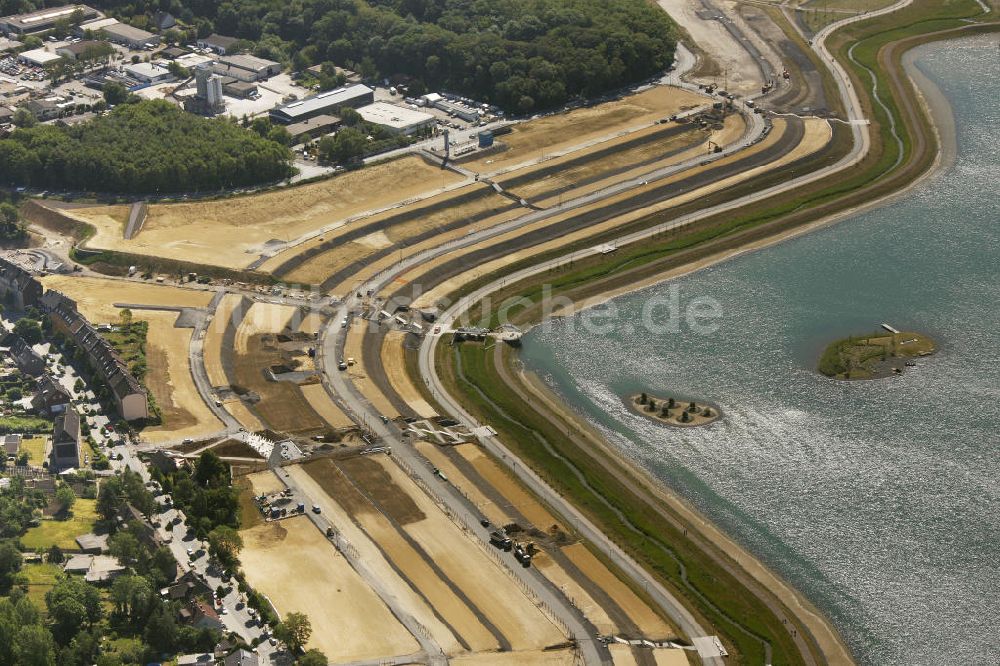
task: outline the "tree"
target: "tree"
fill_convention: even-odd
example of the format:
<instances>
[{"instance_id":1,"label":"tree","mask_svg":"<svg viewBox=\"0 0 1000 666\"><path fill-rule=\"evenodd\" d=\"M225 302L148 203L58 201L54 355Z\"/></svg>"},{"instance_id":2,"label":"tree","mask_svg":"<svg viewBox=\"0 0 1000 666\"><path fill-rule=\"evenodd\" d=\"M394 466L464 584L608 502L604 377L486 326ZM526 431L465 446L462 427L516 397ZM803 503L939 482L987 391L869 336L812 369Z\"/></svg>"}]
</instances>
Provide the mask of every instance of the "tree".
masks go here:
<instances>
[{"instance_id":1,"label":"tree","mask_svg":"<svg viewBox=\"0 0 1000 666\"><path fill-rule=\"evenodd\" d=\"M14 582L18 573L21 569L22 565L22 555L15 545L13 541L5 541L0 544L0 595L7 594Z\"/></svg>"},{"instance_id":2,"label":"tree","mask_svg":"<svg viewBox=\"0 0 1000 666\"><path fill-rule=\"evenodd\" d=\"M12 121L14 125L20 128L30 128L37 125L38 121L34 114L26 108L22 107L16 109L12 118Z\"/></svg>"},{"instance_id":3,"label":"tree","mask_svg":"<svg viewBox=\"0 0 1000 666\"><path fill-rule=\"evenodd\" d=\"M76 496L71 486L64 484L56 490L55 498L60 507L60 511L68 517L69 512L76 500Z\"/></svg>"},{"instance_id":4,"label":"tree","mask_svg":"<svg viewBox=\"0 0 1000 666\"><path fill-rule=\"evenodd\" d=\"M123 492L121 482L118 478L109 478L101 483L96 506L96 511L101 518L106 521L111 521L117 515L121 500L121 496Z\"/></svg>"},{"instance_id":5,"label":"tree","mask_svg":"<svg viewBox=\"0 0 1000 666\"><path fill-rule=\"evenodd\" d=\"M64 562L64 554L61 548L58 545L54 544L48 549L46 558L49 563L57 564Z\"/></svg>"},{"instance_id":6,"label":"tree","mask_svg":"<svg viewBox=\"0 0 1000 666\"><path fill-rule=\"evenodd\" d=\"M128 97L128 90L123 84L112 81L105 84L102 89L103 96L105 101L108 105L113 106L124 103Z\"/></svg>"},{"instance_id":7,"label":"tree","mask_svg":"<svg viewBox=\"0 0 1000 666\"><path fill-rule=\"evenodd\" d=\"M13 332L23 338L29 344L39 344L42 340L43 335L39 322L35 320L27 318L22 318L17 321L14 326Z\"/></svg>"},{"instance_id":8,"label":"tree","mask_svg":"<svg viewBox=\"0 0 1000 666\"><path fill-rule=\"evenodd\" d=\"M46 606L53 623L54 634L60 642L67 643L81 628L91 626L103 616L100 594L97 589L89 585L79 578L67 577L61 579L45 595Z\"/></svg>"},{"instance_id":9,"label":"tree","mask_svg":"<svg viewBox=\"0 0 1000 666\"><path fill-rule=\"evenodd\" d=\"M319 150L321 160L329 162L342 163L348 163L355 160L364 154L368 145L367 137L356 129L352 127L345 127L332 137L325 137L320 141Z\"/></svg>"},{"instance_id":10,"label":"tree","mask_svg":"<svg viewBox=\"0 0 1000 666\"><path fill-rule=\"evenodd\" d=\"M314 648L305 652L297 661L298 666L325 666L330 662L323 652Z\"/></svg>"},{"instance_id":11,"label":"tree","mask_svg":"<svg viewBox=\"0 0 1000 666\"><path fill-rule=\"evenodd\" d=\"M197 484L204 488L223 487L228 487L230 482L228 466L220 459L218 455L211 451L205 451L199 457L195 467L194 479Z\"/></svg>"},{"instance_id":12,"label":"tree","mask_svg":"<svg viewBox=\"0 0 1000 666\"><path fill-rule=\"evenodd\" d=\"M143 636L146 643L158 653L172 652L175 648L178 638L178 628L174 615L165 604L158 604L147 619Z\"/></svg>"},{"instance_id":13,"label":"tree","mask_svg":"<svg viewBox=\"0 0 1000 666\"><path fill-rule=\"evenodd\" d=\"M56 662L55 648L52 635L43 626L35 624L24 627L18 631L14 640L14 664L21 666L54 666Z\"/></svg>"},{"instance_id":14,"label":"tree","mask_svg":"<svg viewBox=\"0 0 1000 666\"><path fill-rule=\"evenodd\" d=\"M308 640L312 631L310 622L308 618L305 614L296 612L291 612L286 615L285 619L274 628L274 634L275 638L283 643L294 653L298 653L302 647Z\"/></svg>"},{"instance_id":15,"label":"tree","mask_svg":"<svg viewBox=\"0 0 1000 666\"><path fill-rule=\"evenodd\" d=\"M210 553L223 564L228 567L234 567L237 562L239 552L243 545L243 541L237 530L225 525L219 525L210 532L208 536Z\"/></svg>"},{"instance_id":16,"label":"tree","mask_svg":"<svg viewBox=\"0 0 1000 666\"><path fill-rule=\"evenodd\" d=\"M145 550L135 535L128 531L119 531L110 537L108 541L108 550L109 554L118 559L121 563L134 568L141 566L145 559L146 555Z\"/></svg>"},{"instance_id":17,"label":"tree","mask_svg":"<svg viewBox=\"0 0 1000 666\"><path fill-rule=\"evenodd\" d=\"M20 215L17 207L7 202L2 202L0 205L0 236L10 239L24 236L25 232L24 226L21 222Z\"/></svg>"},{"instance_id":18,"label":"tree","mask_svg":"<svg viewBox=\"0 0 1000 666\"><path fill-rule=\"evenodd\" d=\"M137 628L143 625L154 606L158 601L148 580L141 576L135 575L122 575L115 579L110 591L110 598L114 606L114 612L116 617L130 627Z\"/></svg>"},{"instance_id":19,"label":"tree","mask_svg":"<svg viewBox=\"0 0 1000 666\"><path fill-rule=\"evenodd\" d=\"M638 400L639 404L644 405L648 402L648 397L646 393L642 392L640 395Z\"/></svg>"}]
</instances>

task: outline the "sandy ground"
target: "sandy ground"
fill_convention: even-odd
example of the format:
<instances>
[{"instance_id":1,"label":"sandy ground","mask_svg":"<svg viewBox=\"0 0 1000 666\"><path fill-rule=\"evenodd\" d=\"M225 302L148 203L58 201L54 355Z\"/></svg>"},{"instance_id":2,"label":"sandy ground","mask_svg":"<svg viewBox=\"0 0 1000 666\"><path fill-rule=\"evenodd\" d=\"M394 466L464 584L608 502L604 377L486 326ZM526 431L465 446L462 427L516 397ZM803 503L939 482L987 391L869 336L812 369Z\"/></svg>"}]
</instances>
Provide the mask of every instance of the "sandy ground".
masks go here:
<instances>
[{"instance_id":1,"label":"sandy ground","mask_svg":"<svg viewBox=\"0 0 1000 666\"><path fill-rule=\"evenodd\" d=\"M392 655L411 654L419 649L417 642L396 619L385 605L318 530L305 516L300 516L276 522L264 524L242 532L244 543L240 558L250 584L269 598L282 615L293 611L307 613L314 631L307 647L320 649L333 662L383 658Z\"/></svg>"},{"instance_id":2,"label":"sandy ground","mask_svg":"<svg viewBox=\"0 0 1000 666\"><path fill-rule=\"evenodd\" d=\"M237 330L234 346L236 353L243 354L248 351L248 342L251 337L258 334L279 333L285 329L297 310L294 306L259 302L253 304L246 313Z\"/></svg>"},{"instance_id":3,"label":"sandy ground","mask_svg":"<svg viewBox=\"0 0 1000 666\"><path fill-rule=\"evenodd\" d=\"M494 525L506 525L512 522L511 518L476 486L466 476L436 444L422 440L415 443L417 450L434 466L442 470L452 484L474 503L478 510L482 512Z\"/></svg>"},{"instance_id":4,"label":"sandy ground","mask_svg":"<svg viewBox=\"0 0 1000 666\"><path fill-rule=\"evenodd\" d=\"M422 418L430 418L437 416L437 412L423 397L418 389L413 383L406 370L405 353L403 342L407 334L402 331L391 331L386 334L381 351L381 363L387 375L389 382L398 395Z\"/></svg>"},{"instance_id":5,"label":"sandy ground","mask_svg":"<svg viewBox=\"0 0 1000 666\"><path fill-rule=\"evenodd\" d=\"M254 494L258 495L263 494L270 494L284 491L286 487L272 470L248 474L246 478L251 484Z\"/></svg>"},{"instance_id":6,"label":"sandy ground","mask_svg":"<svg viewBox=\"0 0 1000 666\"><path fill-rule=\"evenodd\" d=\"M555 651L527 650L528 651L466 655L456 657L450 660L452 663L464 666L572 666L578 663L572 652L567 650Z\"/></svg>"},{"instance_id":7,"label":"sandy ground","mask_svg":"<svg viewBox=\"0 0 1000 666\"><path fill-rule=\"evenodd\" d=\"M532 496L515 481L475 444L463 444L454 448L459 453L475 467L479 474L503 495L518 511L538 529L548 532L553 525L558 526L560 530L566 531L559 521Z\"/></svg>"},{"instance_id":8,"label":"sandy ground","mask_svg":"<svg viewBox=\"0 0 1000 666\"><path fill-rule=\"evenodd\" d=\"M264 429L264 425L257 416L255 416L240 400L236 399L225 403L225 408L248 432L256 432Z\"/></svg>"},{"instance_id":9,"label":"sandy ground","mask_svg":"<svg viewBox=\"0 0 1000 666\"><path fill-rule=\"evenodd\" d=\"M429 306L467 282L498 271L505 266L523 259L621 225L647 214L677 206L745 180L759 173L780 167L819 150L829 141L832 131L827 121L820 119L806 119L805 124L805 133L800 144L785 156L768 164L753 168L682 195L563 236L552 241L517 251L480 265L440 284L424 293L414 301L413 307L420 308ZM713 165L726 164L763 150L777 142L786 124L779 119L774 122L775 128L765 140L746 150L718 161ZM688 177L713 167L705 166L694 168L646 187L652 187ZM488 240L490 245L524 233L535 225ZM609 198L600 204L605 205L634 196L634 191ZM537 225L542 226L554 223L564 217L558 216ZM450 259L473 250L468 248L449 255ZM570 214L581 214L587 207Z\"/></svg>"},{"instance_id":10,"label":"sandy ground","mask_svg":"<svg viewBox=\"0 0 1000 666\"><path fill-rule=\"evenodd\" d=\"M560 158L544 162L533 168L517 170L504 175L501 184L535 203L545 200L537 198L540 193L558 187L570 186L585 179L599 177L604 173L634 165L639 162L644 162L685 146L700 145L709 137L709 133L694 125L687 126L684 133L667 138L663 138L630 148L621 148L613 154L581 164L564 166L569 162L592 153L644 136L661 131L664 127L657 125L594 146L585 150L577 151ZM536 172L555 167L565 167L557 172L522 185L511 186L506 182L513 178L521 178ZM606 185L605 180L610 182L628 179L629 172L624 172L587 186L596 190ZM578 195L574 189L561 195L565 198ZM727 120L735 118L735 122L740 123L740 116L729 116ZM647 165L639 168L647 171L656 167ZM668 164L677 158L669 158L662 163Z\"/></svg>"},{"instance_id":11,"label":"sandy ground","mask_svg":"<svg viewBox=\"0 0 1000 666\"><path fill-rule=\"evenodd\" d=\"M550 558L543 552L535 555L531 563L549 580L560 589L596 628L600 634L609 635L617 632L618 628L605 611L581 585L568 574L565 569Z\"/></svg>"},{"instance_id":12,"label":"sandy ground","mask_svg":"<svg viewBox=\"0 0 1000 666\"><path fill-rule=\"evenodd\" d=\"M203 342L203 360L209 380L213 386L224 386L229 384L229 380L224 371L221 358L224 335L235 310L242 300L241 295L227 294L222 298L217 307L213 318L206 330Z\"/></svg>"},{"instance_id":13,"label":"sandy ground","mask_svg":"<svg viewBox=\"0 0 1000 666\"><path fill-rule=\"evenodd\" d=\"M355 511L354 516L365 528L372 527L380 537L386 537L385 543L380 539L373 540L352 519L351 514L344 508L345 496L350 491L346 477L337 472L345 485L345 493L338 493L339 501L334 499L303 466L296 465L284 468L295 481L321 508L323 513L357 551L369 569L411 615L427 627L435 641L448 653L460 652L461 648L449 628L434 615L434 609L448 619L462 620L458 616L447 615L443 612L464 608L452 594L450 602L446 595L447 587L426 566L421 567L422 559L405 551L406 544L384 518L368 505L369 510ZM434 606L433 610L392 567L383 552L388 554L406 576L417 575L418 589L423 592L433 591L428 596ZM335 467L327 460L320 460L309 464ZM392 551L392 547L404 549ZM437 602L443 605L438 609Z\"/></svg>"},{"instance_id":14,"label":"sandy ground","mask_svg":"<svg viewBox=\"0 0 1000 666\"><path fill-rule=\"evenodd\" d=\"M354 422L331 400L322 384L313 384L299 387L311 407L333 428L342 428L354 426Z\"/></svg>"},{"instance_id":15,"label":"sandy ground","mask_svg":"<svg viewBox=\"0 0 1000 666\"><path fill-rule=\"evenodd\" d=\"M354 218L350 222L344 221L330 227L322 234L318 235L279 253L268 259L260 268L266 272L271 272L279 265L294 256L324 243L332 241L353 230L357 226L385 220L399 214L405 206L398 206L392 209ZM424 207L451 200L483 186L468 184L428 197L408 205ZM358 239L359 244L371 248L388 243L386 232L382 231ZM397 229L409 226L422 224L421 220L415 220L396 227Z\"/></svg>"},{"instance_id":16,"label":"sandy ground","mask_svg":"<svg viewBox=\"0 0 1000 666\"><path fill-rule=\"evenodd\" d=\"M87 243L90 247L117 250L234 268L245 267L257 258L271 241L288 242L365 211L379 209L462 180L457 174L429 165L418 157L409 157L372 166L316 183L266 193L206 202L152 205L142 231L131 242L123 239L121 218L128 215L126 207L66 210L66 214L96 226L97 234Z\"/></svg>"},{"instance_id":17,"label":"sandy ground","mask_svg":"<svg viewBox=\"0 0 1000 666\"><path fill-rule=\"evenodd\" d=\"M722 84L724 71L728 68L728 90L743 95L753 92L759 92L762 83L760 71L750 56L735 40L722 24L714 20L703 20L695 13L703 6L696 0L658 0L658 4L683 28L687 31L696 45L713 60L714 66L709 65L708 69L713 72L717 72L718 76L701 77L697 80L712 81L718 80ZM695 69L705 69L701 66Z\"/></svg>"},{"instance_id":18,"label":"sandy ground","mask_svg":"<svg viewBox=\"0 0 1000 666\"><path fill-rule=\"evenodd\" d=\"M633 621L647 639L662 639L679 636L678 632L659 616L626 585L620 580L581 543L562 548L563 552L588 579L600 586Z\"/></svg>"},{"instance_id":19,"label":"sandy ground","mask_svg":"<svg viewBox=\"0 0 1000 666\"><path fill-rule=\"evenodd\" d=\"M207 435L221 430L224 426L202 399L193 379L189 362L189 345L193 329L173 327L178 313L170 312L139 311L135 313L135 319L148 321L146 353L148 368L145 384L152 393L163 417L163 425L143 429L142 438L152 443Z\"/></svg>"},{"instance_id":20,"label":"sandy ground","mask_svg":"<svg viewBox=\"0 0 1000 666\"><path fill-rule=\"evenodd\" d=\"M654 650L653 653L657 666L688 666L690 663L687 656L687 651L680 649L664 649L662 650Z\"/></svg>"},{"instance_id":21,"label":"sandy ground","mask_svg":"<svg viewBox=\"0 0 1000 666\"><path fill-rule=\"evenodd\" d=\"M93 323L117 322L119 318L119 310L112 305L117 302L138 304L189 307L207 307L214 294L210 291L194 290L133 281L63 275L50 275L40 278L45 288L60 291L76 301L79 311ZM142 311L137 310L132 314L141 319Z\"/></svg>"},{"instance_id":22,"label":"sandy ground","mask_svg":"<svg viewBox=\"0 0 1000 666\"><path fill-rule=\"evenodd\" d=\"M695 106L704 102L704 98L688 91L665 86L658 86L626 98L587 108L576 109L566 113L543 117L516 125L511 133L498 138L498 142L507 147L505 151L492 154L477 160L462 163L463 167L488 174L495 173L511 166L558 152L575 145L670 116L685 107Z\"/></svg>"},{"instance_id":23,"label":"sandy ground","mask_svg":"<svg viewBox=\"0 0 1000 666\"><path fill-rule=\"evenodd\" d=\"M481 220L470 227L463 227L447 232L443 232L419 243L408 245L402 248L401 253L393 253L389 255L368 263L360 270L329 290L331 295L340 295L349 294L356 290L357 286L364 283L377 273L399 262L401 257L408 257L430 248L437 247L447 242L467 235L471 229L482 230L500 224L524 214L525 208L515 208ZM405 284L405 279L397 279L396 284Z\"/></svg>"},{"instance_id":24,"label":"sandy ground","mask_svg":"<svg viewBox=\"0 0 1000 666\"><path fill-rule=\"evenodd\" d=\"M346 371L357 388L372 404L381 414L393 419L398 417L399 413L365 372L362 360L362 342L368 331L369 322L364 320L357 320L352 323L345 342L344 353L345 358L354 358L356 363Z\"/></svg>"},{"instance_id":25,"label":"sandy ground","mask_svg":"<svg viewBox=\"0 0 1000 666\"><path fill-rule=\"evenodd\" d=\"M584 195L601 189L616 183L639 177L653 170L680 163L692 158L704 155L708 152L708 142L725 145L738 139L745 130L745 123L740 115L730 115L725 119L723 129L719 130L698 130L702 135L703 141L679 153L650 165L639 167L566 192L560 197L550 197L533 202L542 206L550 206L563 200Z\"/></svg>"},{"instance_id":26,"label":"sandy ground","mask_svg":"<svg viewBox=\"0 0 1000 666\"><path fill-rule=\"evenodd\" d=\"M403 529L414 538L448 577L461 588L473 603L488 616L494 625L510 642L514 650L535 649L562 642L565 638L559 629L527 598L513 578L500 567L484 550L488 545L479 546L461 532L458 527L438 509L436 504L393 462L382 458L375 458L391 476L394 482L412 498L426 515L425 519L406 525Z\"/></svg>"},{"instance_id":27,"label":"sandy ground","mask_svg":"<svg viewBox=\"0 0 1000 666\"><path fill-rule=\"evenodd\" d=\"M324 320L323 316L316 312L310 312L301 320L299 327L299 331L313 335L317 335L322 328Z\"/></svg>"},{"instance_id":28,"label":"sandy ground","mask_svg":"<svg viewBox=\"0 0 1000 666\"><path fill-rule=\"evenodd\" d=\"M608 647L611 653L614 666L637 666L637 662L632 652L632 647L619 644L610 644Z\"/></svg>"},{"instance_id":29,"label":"sandy ground","mask_svg":"<svg viewBox=\"0 0 1000 666\"><path fill-rule=\"evenodd\" d=\"M328 276L362 258L394 245L404 245L408 239L426 232L435 230L453 222L492 212L495 217L504 215L503 210L509 207L511 202L498 194L487 192L483 184L466 186L426 200L413 206L446 205L443 209L427 212L412 220L394 224L383 231L377 231L352 241L344 243L308 259L292 271L282 276L286 281L314 284L323 282ZM261 267L266 271L273 270L281 263L317 244L318 240L312 243L306 243L276 257ZM475 191L482 191L486 196L464 204L448 204L457 198ZM372 223L391 218L398 210L366 218L365 223ZM351 229L345 226L338 231L323 235L326 241L331 241ZM459 230L451 235L461 235L465 230ZM440 243L441 237L435 239Z\"/></svg>"}]
</instances>

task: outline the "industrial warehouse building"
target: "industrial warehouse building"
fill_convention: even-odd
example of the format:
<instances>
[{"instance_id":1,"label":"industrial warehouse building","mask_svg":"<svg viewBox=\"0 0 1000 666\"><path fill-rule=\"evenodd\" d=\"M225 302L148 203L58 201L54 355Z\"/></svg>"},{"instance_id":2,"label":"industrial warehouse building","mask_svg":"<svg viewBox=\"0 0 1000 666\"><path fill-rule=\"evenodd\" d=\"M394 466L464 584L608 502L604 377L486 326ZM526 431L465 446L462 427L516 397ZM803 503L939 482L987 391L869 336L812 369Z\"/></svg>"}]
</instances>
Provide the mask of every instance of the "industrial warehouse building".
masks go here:
<instances>
[{"instance_id":1,"label":"industrial warehouse building","mask_svg":"<svg viewBox=\"0 0 1000 666\"><path fill-rule=\"evenodd\" d=\"M369 105L357 108L358 112L365 121L384 127L396 134L410 135L432 127L435 122L435 117L428 113L414 110L379 101Z\"/></svg>"},{"instance_id":2,"label":"industrial warehouse building","mask_svg":"<svg viewBox=\"0 0 1000 666\"><path fill-rule=\"evenodd\" d=\"M93 53L102 46L103 42L92 40L86 40L74 43L71 43L56 49L56 54L60 56L73 60L78 60L81 56L86 57L89 52Z\"/></svg>"},{"instance_id":3,"label":"industrial warehouse building","mask_svg":"<svg viewBox=\"0 0 1000 666\"><path fill-rule=\"evenodd\" d=\"M58 21L71 19L75 12L79 12L83 20L91 20L103 16L97 10L85 5L69 5L40 10L33 12L0 18L0 32L13 36L27 35L46 31L52 29Z\"/></svg>"},{"instance_id":4,"label":"industrial warehouse building","mask_svg":"<svg viewBox=\"0 0 1000 666\"><path fill-rule=\"evenodd\" d=\"M119 23L117 19L113 18L101 18L83 23L73 30L77 37L85 37L88 32L96 36L103 30L108 27Z\"/></svg>"},{"instance_id":5,"label":"industrial warehouse building","mask_svg":"<svg viewBox=\"0 0 1000 666\"><path fill-rule=\"evenodd\" d=\"M212 50L221 55L225 55L233 50L239 40L234 37L219 35L214 33L207 37L198 39L197 44L199 48L208 49Z\"/></svg>"},{"instance_id":6,"label":"industrial warehouse building","mask_svg":"<svg viewBox=\"0 0 1000 666\"><path fill-rule=\"evenodd\" d=\"M320 115L304 121L289 125L285 128L296 142L302 142L309 139L313 139L335 131L342 125L342 119L336 116L328 115Z\"/></svg>"},{"instance_id":7,"label":"industrial warehouse building","mask_svg":"<svg viewBox=\"0 0 1000 666\"><path fill-rule=\"evenodd\" d=\"M123 70L132 78L138 81L153 85L173 80L175 77L168 69L158 65L150 63L141 62L134 64L126 65Z\"/></svg>"},{"instance_id":8,"label":"industrial warehouse building","mask_svg":"<svg viewBox=\"0 0 1000 666\"><path fill-rule=\"evenodd\" d=\"M345 106L355 108L374 102L374 90L364 85L357 84L331 91L312 97L275 108L270 112L270 116L273 121L286 125L301 122L322 115L330 115L335 113L337 109Z\"/></svg>"},{"instance_id":9,"label":"industrial warehouse building","mask_svg":"<svg viewBox=\"0 0 1000 666\"><path fill-rule=\"evenodd\" d=\"M155 46L159 44L161 40L160 36L151 33L117 21L116 23L103 27L102 30L109 40L129 47L133 49L139 49L143 48L147 45Z\"/></svg>"},{"instance_id":10,"label":"industrial warehouse building","mask_svg":"<svg viewBox=\"0 0 1000 666\"><path fill-rule=\"evenodd\" d=\"M61 60L61 56L55 53L49 52L42 48L22 52L18 55L18 59L23 63L40 67L45 67Z\"/></svg>"},{"instance_id":11,"label":"industrial warehouse building","mask_svg":"<svg viewBox=\"0 0 1000 666\"><path fill-rule=\"evenodd\" d=\"M249 55L240 55L221 56L213 65L213 71L223 77L230 77L237 80L247 82L255 82L263 80L280 73L282 68L280 63Z\"/></svg>"}]
</instances>

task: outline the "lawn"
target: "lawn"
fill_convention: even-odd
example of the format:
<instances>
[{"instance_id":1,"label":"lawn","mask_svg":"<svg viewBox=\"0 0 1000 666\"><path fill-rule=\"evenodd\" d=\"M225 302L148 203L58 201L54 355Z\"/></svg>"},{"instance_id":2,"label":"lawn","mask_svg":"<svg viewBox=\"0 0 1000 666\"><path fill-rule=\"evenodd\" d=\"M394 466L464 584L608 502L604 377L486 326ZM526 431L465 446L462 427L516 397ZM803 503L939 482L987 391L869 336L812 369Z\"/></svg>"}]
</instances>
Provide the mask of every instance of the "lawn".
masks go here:
<instances>
[{"instance_id":1,"label":"lawn","mask_svg":"<svg viewBox=\"0 0 1000 666\"><path fill-rule=\"evenodd\" d=\"M79 550L74 538L79 535L92 531L97 518L96 509L96 500L78 498L73 506L72 517L66 520L43 519L38 527L34 527L28 530L21 540L26 549L40 551L47 549L53 545L57 545L64 550Z\"/></svg>"},{"instance_id":2,"label":"lawn","mask_svg":"<svg viewBox=\"0 0 1000 666\"><path fill-rule=\"evenodd\" d=\"M36 564L25 564L20 572L27 578L28 584L27 597L44 613L46 608L44 597L47 591L53 587L62 572L60 566L56 564L40 563Z\"/></svg>"},{"instance_id":3,"label":"lawn","mask_svg":"<svg viewBox=\"0 0 1000 666\"><path fill-rule=\"evenodd\" d=\"M30 461L36 465L40 465L44 462L47 437L33 437L22 439L19 451L28 453Z\"/></svg>"}]
</instances>

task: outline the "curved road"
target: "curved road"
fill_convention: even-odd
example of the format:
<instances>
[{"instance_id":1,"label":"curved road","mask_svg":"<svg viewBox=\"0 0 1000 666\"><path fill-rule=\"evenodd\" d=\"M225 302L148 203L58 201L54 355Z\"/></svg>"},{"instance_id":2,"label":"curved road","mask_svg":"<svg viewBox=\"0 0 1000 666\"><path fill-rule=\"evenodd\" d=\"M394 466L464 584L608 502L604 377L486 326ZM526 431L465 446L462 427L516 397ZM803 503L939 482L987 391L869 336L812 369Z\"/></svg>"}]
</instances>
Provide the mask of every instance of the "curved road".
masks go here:
<instances>
[{"instance_id":1,"label":"curved road","mask_svg":"<svg viewBox=\"0 0 1000 666\"><path fill-rule=\"evenodd\" d=\"M478 513L447 484L442 484L404 439L394 424L383 424L377 411L335 367L341 355L345 332L336 321L352 314L348 299L322 334L317 349L317 366L322 370L325 386L335 400L386 444L395 446L394 455L401 457L428 488L439 488L438 496L459 519L482 539L488 538L487 530L478 527ZM564 500L518 459L497 438L480 430L480 440L498 459L503 460L522 481L563 515L578 531L608 554L622 570L647 591L689 637L704 636L706 631L684 605L615 545L568 501ZM846 72L825 48L825 40L835 28L904 7L913 0L902 0L892 6L866 16L852 17L829 26L814 38L814 47L830 65L849 114L855 143L851 152L832 166L754 194L616 240L615 245L638 242L654 234L717 213L737 208L765 196L784 192L851 167L866 155L870 147L870 134L862 120L860 101ZM547 217L572 210L668 176L706 160L699 158L591 193L548 210L531 213L503 225L476 232L405 259L371 279L357 291L377 293L390 284L396 276L432 258L466 247ZM608 661L607 651L590 639L582 614L533 569L511 569L579 642L586 664L598 664ZM478 424L444 388L433 364L437 336L427 336L420 348L419 369L439 404L466 426L476 430ZM596 248L545 262L499 279L449 308L441 317L441 326L447 326L472 303L507 282L535 275L568 260L599 252ZM750 145L763 131L763 120L751 113L748 131L740 141L714 156L714 160ZM723 663L720 657L705 657L703 661L714 666Z\"/></svg>"}]
</instances>

